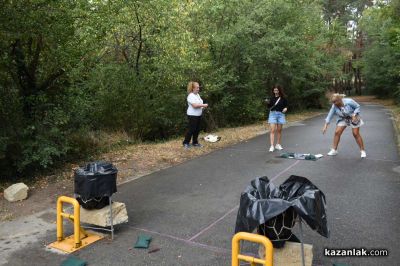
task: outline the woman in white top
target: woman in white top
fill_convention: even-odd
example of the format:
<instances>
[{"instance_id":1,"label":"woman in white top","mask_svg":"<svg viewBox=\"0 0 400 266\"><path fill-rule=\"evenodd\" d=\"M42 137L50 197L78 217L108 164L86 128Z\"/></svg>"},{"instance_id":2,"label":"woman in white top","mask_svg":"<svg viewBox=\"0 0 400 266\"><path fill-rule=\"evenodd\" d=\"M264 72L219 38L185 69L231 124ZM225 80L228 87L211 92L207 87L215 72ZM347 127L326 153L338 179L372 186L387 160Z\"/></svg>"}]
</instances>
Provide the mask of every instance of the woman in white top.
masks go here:
<instances>
[{"instance_id":1,"label":"woman in white top","mask_svg":"<svg viewBox=\"0 0 400 266\"><path fill-rule=\"evenodd\" d=\"M202 145L198 143L198 137L200 130L200 125L203 108L208 107L208 104L204 104L199 94L200 87L198 82L189 81L187 89L188 94L187 98L188 106L187 113L189 125L188 123L188 130L185 136L183 143L184 148L190 148L190 142L192 138L192 145L195 147L202 147Z\"/></svg>"},{"instance_id":2,"label":"woman in white top","mask_svg":"<svg viewBox=\"0 0 400 266\"><path fill-rule=\"evenodd\" d=\"M366 156L363 140L360 134L360 128L364 123L360 116L360 105L352 99L348 98L344 98L345 95L336 93L331 96L332 106L325 120L325 123L322 129L322 132L324 135L330 122L335 114L338 118L337 119L335 133L332 147L327 155L334 156L338 154L337 150L340 139L343 132L347 126L351 126L353 135L360 149L361 158L365 158Z\"/></svg>"}]
</instances>

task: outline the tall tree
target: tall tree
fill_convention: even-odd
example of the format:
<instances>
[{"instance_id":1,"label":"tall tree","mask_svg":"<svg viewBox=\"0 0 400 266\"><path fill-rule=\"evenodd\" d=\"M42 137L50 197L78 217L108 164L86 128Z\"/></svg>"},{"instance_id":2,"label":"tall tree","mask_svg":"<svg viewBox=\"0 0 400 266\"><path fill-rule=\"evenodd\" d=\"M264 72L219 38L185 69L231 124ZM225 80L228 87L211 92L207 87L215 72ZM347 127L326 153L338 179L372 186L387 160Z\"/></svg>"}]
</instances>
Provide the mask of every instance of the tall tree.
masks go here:
<instances>
[{"instance_id":1,"label":"tall tree","mask_svg":"<svg viewBox=\"0 0 400 266\"><path fill-rule=\"evenodd\" d=\"M375 7L367 9L364 13L361 23L361 28L365 33L366 45L364 55L362 59L362 64L367 88L375 94L382 97L396 97L398 102L400 102L400 0L394 0L389 3L386 0Z\"/></svg>"}]
</instances>

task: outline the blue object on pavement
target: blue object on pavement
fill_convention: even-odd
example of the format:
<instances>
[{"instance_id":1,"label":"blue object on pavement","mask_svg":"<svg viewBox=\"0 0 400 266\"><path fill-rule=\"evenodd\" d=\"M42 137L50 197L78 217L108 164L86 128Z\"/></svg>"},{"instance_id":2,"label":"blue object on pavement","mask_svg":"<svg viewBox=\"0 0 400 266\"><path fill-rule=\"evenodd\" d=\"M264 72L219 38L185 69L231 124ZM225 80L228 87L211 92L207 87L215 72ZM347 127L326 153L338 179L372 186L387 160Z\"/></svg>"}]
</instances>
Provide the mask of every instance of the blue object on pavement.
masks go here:
<instances>
[{"instance_id":1,"label":"blue object on pavement","mask_svg":"<svg viewBox=\"0 0 400 266\"><path fill-rule=\"evenodd\" d=\"M152 239L152 237L147 235L139 235L134 247L135 248L148 248Z\"/></svg>"},{"instance_id":2,"label":"blue object on pavement","mask_svg":"<svg viewBox=\"0 0 400 266\"><path fill-rule=\"evenodd\" d=\"M87 262L76 257L72 256L70 256L61 263L61 266L86 266L87 264Z\"/></svg>"}]
</instances>

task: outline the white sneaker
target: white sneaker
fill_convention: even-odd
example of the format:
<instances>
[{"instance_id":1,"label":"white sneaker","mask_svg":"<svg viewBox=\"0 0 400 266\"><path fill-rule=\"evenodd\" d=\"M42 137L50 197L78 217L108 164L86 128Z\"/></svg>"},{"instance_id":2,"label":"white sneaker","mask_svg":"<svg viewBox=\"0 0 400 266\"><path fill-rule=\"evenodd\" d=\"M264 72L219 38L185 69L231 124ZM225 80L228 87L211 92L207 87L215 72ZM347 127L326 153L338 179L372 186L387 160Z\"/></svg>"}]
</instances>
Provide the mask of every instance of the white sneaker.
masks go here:
<instances>
[{"instance_id":1,"label":"white sneaker","mask_svg":"<svg viewBox=\"0 0 400 266\"><path fill-rule=\"evenodd\" d=\"M334 156L338 154L337 150L333 149L332 149L326 154L329 156Z\"/></svg>"},{"instance_id":2,"label":"white sneaker","mask_svg":"<svg viewBox=\"0 0 400 266\"><path fill-rule=\"evenodd\" d=\"M366 152L363 150L361 150L361 158L366 158Z\"/></svg>"},{"instance_id":3,"label":"white sneaker","mask_svg":"<svg viewBox=\"0 0 400 266\"><path fill-rule=\"evenodd\" d=\"M274 147L275 146L271 145L269 151L269 152L273 152L274 151Z\"/></svg>"},{"instance_id":4,"label":"white sneaker","mask_svg":"<svg viewBox=\"0 0 400 266\"><path fill-rule=\"evenodd\" d=\"M275 147L275 149L280 150L284 149L283 148L280 144L276 144Z\"/></svg>"}]
</instances>

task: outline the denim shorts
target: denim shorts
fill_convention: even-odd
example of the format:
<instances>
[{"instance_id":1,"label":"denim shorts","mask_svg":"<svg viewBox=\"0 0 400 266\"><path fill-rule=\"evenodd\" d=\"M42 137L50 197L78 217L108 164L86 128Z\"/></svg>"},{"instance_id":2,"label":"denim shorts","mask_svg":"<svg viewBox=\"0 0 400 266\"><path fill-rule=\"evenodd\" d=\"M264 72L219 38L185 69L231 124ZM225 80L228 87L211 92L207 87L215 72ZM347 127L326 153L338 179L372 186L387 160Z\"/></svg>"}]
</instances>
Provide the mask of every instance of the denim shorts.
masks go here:
<instances>
[{"instance_id":1,"label":"denim shorts","mask_svg":"<svg viewBox=\"0 0 400 266\"><path fill-rule=\"evenodd\" d=\"M270 111L269 114L268 123L273 124L285 124L286 122L285 118L285 114L281 112L275 111Z\"/></svg>"},{"instance_id":2,"label":"denim shorts","mask_svg":"<svg viewBox=\"0 0 400 266\"><path fill-rule=\"evenodd\" d=\"M358 128L364 125L364 123L362 119L359 120L357 124L356 122L355 124L350 121L352 120L346 119L340 119L338 120L336 125L339 126L343 127L344 126L350 126L352 128Z\"/></svg>"}]
</instances>

